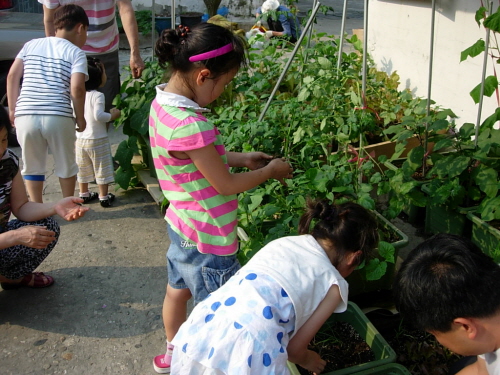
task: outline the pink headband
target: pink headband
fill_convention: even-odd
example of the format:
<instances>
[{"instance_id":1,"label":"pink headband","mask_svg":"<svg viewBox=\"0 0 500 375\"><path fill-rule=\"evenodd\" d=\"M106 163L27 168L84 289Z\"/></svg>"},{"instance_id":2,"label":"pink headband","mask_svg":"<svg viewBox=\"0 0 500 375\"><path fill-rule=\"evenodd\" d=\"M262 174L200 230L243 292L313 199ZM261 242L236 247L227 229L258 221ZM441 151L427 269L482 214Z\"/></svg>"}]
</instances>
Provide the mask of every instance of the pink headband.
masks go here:
<instances>
[{"instance_id":1,"label":"pink headband","mask_svg":"<svg viewBox=\"0 0 500 375\"><path fill-rule=\"evenodd\" d=\"M231 43L224 46L214 50L200 54L189 57L189 61L192 62L196 62L206 60L208 59L217 57L228 53L232 51L233 50L233 46Z\"/></svg>"}]
</instances>

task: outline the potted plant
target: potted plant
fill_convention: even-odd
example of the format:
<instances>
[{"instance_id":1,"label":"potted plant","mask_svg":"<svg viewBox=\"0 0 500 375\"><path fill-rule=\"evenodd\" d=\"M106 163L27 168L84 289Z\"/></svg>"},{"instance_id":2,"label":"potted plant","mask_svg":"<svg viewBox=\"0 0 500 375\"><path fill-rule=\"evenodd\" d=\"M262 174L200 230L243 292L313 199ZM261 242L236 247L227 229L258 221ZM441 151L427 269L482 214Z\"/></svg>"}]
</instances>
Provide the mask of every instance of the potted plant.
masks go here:
<instances>
[{"instance_id":1,"label":"potted plant","mask_svg":"<svg viewBox=\"0 0 500 375\"><path fill-rule=\"evenodd\" d=\"M155 28L158 34L159 36L163 30L172 28L172 21L170 12L168 11L164 8L160 13L155 13Z\"/></svg>"},{"instance_id":2,"label":"potted plant","mask_svg":"<svg viewBox=\"0 0 500 375\"><path fill-rule=\"evenodd\" d=\"M500 226L498 222L500 218L500 197L497 191L500 185L498 175L500 168L500 130L492 125L497 123L500 116L499 83L496 74L483 78L482 82L475 87L470 93L475 103L479 103L482 96L489 97L496 93L498 107L494 113L486 119L479 129L480 131L477 142L477 147L482 151L477 158L477 163L489 164L490 168L482 171L483 185L488 189L475 212L468 212L467 217L472 221L472 239L484 252L493 257L496 261L500 261ZM497 58L499 49L498 40L500 13L500 6L494 14L491 9L481 6L475 14L475 20L478 26L482 26L495 36L489 39L489 45L485 45L485 41L480 39L470 47L461 52L461 62L469 57L473 58L481 54L486 53L498 64Z\"/></svg>"},{"instance_id":3,"label":"potted plant","mask_svg":"<svg viewBox=\"0 0 500 375\"><path fill-rule=\"evenodd\" d=\"M197 12L184 12L180 13L180 21L183 26L193 27L194 26L202 22L202 19L203 13Z\"/></svg>"}]
</instances>

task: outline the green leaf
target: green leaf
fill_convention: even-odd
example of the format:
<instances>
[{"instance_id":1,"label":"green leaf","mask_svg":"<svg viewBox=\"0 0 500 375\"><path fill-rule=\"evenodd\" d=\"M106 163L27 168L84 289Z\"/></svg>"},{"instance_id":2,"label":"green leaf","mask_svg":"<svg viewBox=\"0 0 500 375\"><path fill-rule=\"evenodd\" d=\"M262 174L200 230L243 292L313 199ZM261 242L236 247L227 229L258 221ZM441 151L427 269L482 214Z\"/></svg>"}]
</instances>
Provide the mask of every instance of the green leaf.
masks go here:
<instances>
[{"instance_id":1,"label":"green leaf","mask_svg":"<svg viewBox=\"0 0 500 375\"><path fill-rule=\"evenodd\" d=\"M474 57L484 52L485 50L485 44L484 40L480 39L477 41L471 46L461 52L460 62L466 60L469 56L473 58Z\"/></svg>"},{"instance_id":2,"label":"green leaf","mask_svg":"<svg viewBox=\"0 0 500 375\"><path fill-rule=\"evenodd\" d=\"M498 81L496 77L494 76L489 76L485 78L484 87L484 96L491 97L491 96L495 91L498 87ZM481 88L481 84L480 82L470 93L470 95L473 99L476 104L479 103L480 99Z\"/></svg>"},{"instance_id":3,"label":"green leaf","mask_svg":"<svg viewBox=\"0 0 500 375\"><path fill-rule=\"evenodd\" d=\"M487 221L496 220L500 220L500 196L492 198L484 199L481 203L478 208L478 212L480 212L482 220Z\"/></svg>"},{"instance_id":4,"label":"green leaf","mask_svg":"<svg viewBox=\"0 0 500 375\"><path fill-rule=\"evenodd\" d=\"M475 133L475 125L471 123L465 123L460 127L459 132L459 134L461 138L466 139L472 137Z\"/></svg>"},{"instance_id":5,"label":"green leaf","mask_svg":"<svg viewBox=\"0 0 500 375\"><path fill-rule=\"evenodd\" d=\"M297 98L299 102L303 102L303 101L307 100L310 94L310 90L306 87L303 87L299 93L298 98Z\"/></svg>"},{"instance_id":6,"label":"green leaf","mask_svg":"<svg viewBox=\"0 0 500 375\"><path fill-rule=\"evenodd\" d=\"M480 127L481 129L486 128L492 128L496 122L500 120L500 107L495 110L494 114L490 115L481 125Z\"/></svg>"},{"instance_id":7,"label":"green leaf","mask_svg":"<svg viewBox=\"0 0 500 375\"><path fill-rule=\"evenodd\" d=\"M378 249L379 255L383 258L388 262L393 263L395 263L395 249L393 245L385 241L380 241L378 245Z\"/></svg>"},{"instance_id":8,"label":"green leaf","mask_svg":"<svg viewBox=\"0 0 500 375\"><path fill-rule=\"evenodd\" d=\"M484 7L480 7L476 12L475 16L475 20L478 25L479 27L480 25L480 21L485 18L487 11L488 10Z\"/></svg>"},{"instance_id":9,"label":"green leaf","mask_svg":"<svg viewBox=\"0 0 500 375\"><path fill-rule=\"evenodd\" d=\"M120 166L116 172L115 175L115 181L120 187L121 188L125 190L129 188L130 187L130 183L136 176L136 172L132 168L127 170L125 170Z\"/></svg>"},{"instance_id":10,"label":"green leaf","mask_svg":"<svg viewBox=\"0 0 500 375\"><path fill-rule=\"evenodd\" d=\"M422 161L424 156L424 149L422 146L418 146L414 148L408 153L407 161L404 163L409 165L411 169L415 171L416 170L422 165Z\"/></svg>"},{"instance_id":11,"label":"green leaf","mask_svg":"<svg viewBox=\"0 0 500 375\"><path fill-rule=\"evenodd\" d=\"M331 69L332 66L332 62L328 59L324 57L320 56L319 58L318 56L318 62L320 66L324 69Z\"/></svg>"},{"instance_id":12,"label":"green leaf","mask_svg":"<svg viewBox=\"0 0 500 375\"><path fill-rule=\"evenodd\" d=\"M500 32L500 6L497 10L497 12L492 14L485 19L484 23L484 27L489 29L495 32Z\"/></svg>"},{"instance_id":13,"label":"green leaf","mask_svg":"<svg viewBox=\"0 0 500 375\"><path fill-rule=\"evenodd\" d=\"M139 152L137 144L137 138L132 136L127 139L128 140L123 140L118 146L114 158L119 164L123 168L128 171L131 167L131 161L134 155Z\"/></svg>"},{"instance_id":14,"label":"green leaf","mask_svg":"<svg viewBox=\"0 0 500 375\"><path fill-rule=\"evenodd\" d=\"M487 197L493 197L497 196L499 187L498 178L498 172L492 168L482 167L475 177L475 180L481 190L485 193Z\"/></svg>"},{"instance_id":15,"label":"green leaf","mask_svg":"<svg viewBox=\"0 0 500 375\"><path fill-rule=\"evenodd\" d=\"M366 280L370 281L379 280L386 272L387 267L387 263L383 262L380 262L380 260L375 258L376 259L371 259L365 266Z\"/></svg>"},{"instance_id":16,"label":"green leaf","mask_svg":"<svg viewBox=\"0 0 500 375\"><path fill-rule=\"evenodd\" d=\"M138 134L144 135L148 134L149 128L149 121L150 103L144 103L143 101L142 107L133 114L130 120L132 130L133 129L140 133Z\"/></svg>"},{"instance_id":17,"label":"green leaf","mask_svg":"<svg viewBox=\"0 0 500 375\"><path fill-rule=\"evenodd\" d=\"M300 142L303 138L305 134L304 128L300 127L294 132L293 139L293 143L296 144Z\"/></svg>"},{"instance_id":18,"label":"green leaf","mask_svg":"<svg viewBox=\"0 0 500 375\"><path fill-rule=\"evenodd\" d=\"M438 141L434 146L434 151L437 151L444 148L451 147L453 144L452 140L447 138L446 138Z\"/></svg>"}]
</instances>

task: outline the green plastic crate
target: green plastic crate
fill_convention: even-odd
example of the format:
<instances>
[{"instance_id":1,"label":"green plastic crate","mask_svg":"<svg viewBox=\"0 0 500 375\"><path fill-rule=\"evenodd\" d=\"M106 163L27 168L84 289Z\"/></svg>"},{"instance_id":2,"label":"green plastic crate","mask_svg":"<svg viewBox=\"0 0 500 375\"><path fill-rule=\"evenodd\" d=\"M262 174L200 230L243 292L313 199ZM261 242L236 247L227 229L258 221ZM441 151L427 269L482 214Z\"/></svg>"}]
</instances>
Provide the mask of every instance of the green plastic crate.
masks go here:
<instances>
[{"instance_id":1,"label":"green plastic crate","mask_svg":"<svg viewBox=\"0 0 500 375\"><path fill-rule=\"evenodd\" d=\"M493 258L497 263L500 263L500 231L478 217L472 212L468 212L467 217L472 223L472 233L471 238L474 243L486 254Z\"/></svg>"},{"instance_id":2,"label":"green plastic crate","mask_svg":"<svg viewBox=\"0 0 500 375\"><path fill-rule=\"evenodd\" d=\"M433 203L427 205L425 219L425 233L429 234L446 233L461 236L467 236L470 232L470 226L466 216L467 211L475 209L476 208L468 208L458 207L454 209L445 205L431 204ZM422 191L430 196L430 191L426 183L422 187Z\"/></svg>"},{"instance_id":3,"label":"green plastic crate","mask_svg":"<svg viewBox=\"0 0 500 375\"><path fill-rule=\"evenodd\" d=\"M396 354L387 342L355 303L349 302L346 311L339 314L335 313L329 318L335 322L346 322L352 325L356 331L369 346L374 354L376 360L327 373L322 373L322 375L340 375L351 374L392 363L396 360ZM289 363L288 366L292 375L301 375L294 364Z\"/></svg>"},{"instance_id":4,"label":"green plastic crate","mask_svg":"<svg viewBox=\"0 0 500 375\"><path fill-rule=\"evenodd\" d=\"M412 375L404 366L394 363L376 367L356 373L356 375Z\"/></svg>"}]
</instances>

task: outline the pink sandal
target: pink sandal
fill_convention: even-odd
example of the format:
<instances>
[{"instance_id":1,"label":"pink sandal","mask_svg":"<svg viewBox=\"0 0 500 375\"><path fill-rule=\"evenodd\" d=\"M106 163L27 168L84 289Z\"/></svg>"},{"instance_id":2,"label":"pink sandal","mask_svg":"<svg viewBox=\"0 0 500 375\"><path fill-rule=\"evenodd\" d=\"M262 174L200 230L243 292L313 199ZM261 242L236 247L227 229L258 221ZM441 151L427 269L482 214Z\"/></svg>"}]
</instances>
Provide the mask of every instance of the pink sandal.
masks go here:
<instances>
[{"instance_id":1,"label":"pink sandal","mask_svg":"<svg viewBox=\"0 0 500 375\"><path fill-rule=\"evenodd\" d=\"M29 274L25 275L21 281L17 283L8 283L2 282L0 285L4 290L9 290L16 289L21 287L38 288L42 288L50 286L54 283L54 278L48 275L46 275L42 272L34 272Z\"/></svg>"}]
</instances>

